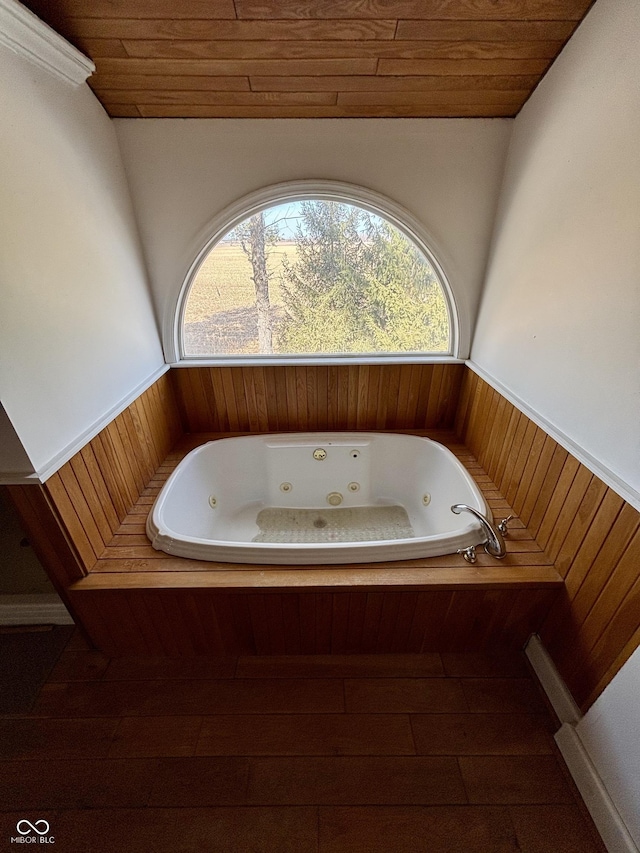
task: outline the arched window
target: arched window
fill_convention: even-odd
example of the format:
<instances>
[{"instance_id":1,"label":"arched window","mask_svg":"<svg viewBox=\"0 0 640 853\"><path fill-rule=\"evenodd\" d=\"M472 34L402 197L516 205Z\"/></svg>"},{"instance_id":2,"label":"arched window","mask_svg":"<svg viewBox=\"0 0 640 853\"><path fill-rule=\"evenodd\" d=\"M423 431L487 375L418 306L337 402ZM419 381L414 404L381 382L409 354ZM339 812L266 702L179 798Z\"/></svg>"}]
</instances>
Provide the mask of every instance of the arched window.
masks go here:
<instances>
[{"instance_id":1,"label":"arched window","mask_svg":"<svg viewBox=\"0 0 640 853\"><path fill-rule=\"evenodd\" d=\"M294 357L446 356L455 354L455 320L450 292L442 270L409 215L402 216L365 190L315 184L315 192L305 184L305 189L286 184L258 203L236 206L235 214L218 227L193 264L184 286L178 312L178 346L181 359L252 359Z\"/></svg>"}]
</instances>

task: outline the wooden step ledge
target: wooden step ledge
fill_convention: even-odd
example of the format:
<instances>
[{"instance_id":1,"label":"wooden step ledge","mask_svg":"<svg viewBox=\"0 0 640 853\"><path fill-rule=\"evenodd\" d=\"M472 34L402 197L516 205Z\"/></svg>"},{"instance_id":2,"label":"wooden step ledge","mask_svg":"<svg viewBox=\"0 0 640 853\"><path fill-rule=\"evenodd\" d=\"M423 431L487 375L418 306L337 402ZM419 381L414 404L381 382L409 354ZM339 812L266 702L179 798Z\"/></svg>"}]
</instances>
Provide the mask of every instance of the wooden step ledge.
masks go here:
<instances>
[{"instance_id":1,"label":"wooden step ledge","mask_svg":"<svg viewBox=\"0 0 640 853\"><path fill-rule=\"evenodd\" d=\"M473 589L508 589L561 587L564 582L552 565L510 567L501 565L483 566L445 568L376 568L356 569L349 567L285 569L268 567L251 570L195 571L162 571L94 572L70 586L71 593L112 589L219 589L279 591L304 589L308 591L319 591L342 587L363 589L367 591L383 590L392 587L397 591Z\"/></svg>"}]
</instances>

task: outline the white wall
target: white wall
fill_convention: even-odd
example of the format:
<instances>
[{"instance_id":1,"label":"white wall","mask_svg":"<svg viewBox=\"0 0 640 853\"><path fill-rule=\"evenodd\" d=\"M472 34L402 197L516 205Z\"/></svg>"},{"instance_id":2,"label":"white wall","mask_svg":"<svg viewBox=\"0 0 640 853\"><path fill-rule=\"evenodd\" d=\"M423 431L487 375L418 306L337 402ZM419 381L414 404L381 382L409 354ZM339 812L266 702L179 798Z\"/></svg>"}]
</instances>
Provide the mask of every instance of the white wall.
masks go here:
<instances>
[{"instance_id":1,"label":"white wall","mask_svg":"<svg viewBox=\"0 0 640 853\"><path fill-rule=\"evenodd\" d=\"M410 211L433 237L436 253L455 290L462 318L462 356L466 356L484 272L512 120L129 120L115 121L147 257L158 315L169 327L179 289L202 243L196 239L213 217L244 195L279 182L317 178L356 184L383 194Z\"/></svg>"},{"instance_id":2,"label":"white wall","mask_svg":"<svg viewBox=\"0 0 640 853\"><path fill-rule=\"evenodd\" d=\"M578 734L635 842L640 847L640 647L597 700L577 726Z\"/></svg>"},{"instance_id":3,"label":"white wall","mask_svg":"<svg viewBox=\"0 0 640 853\"><path fill-rule=\"evenodd\" d=\"M516 120L485 287L472 350L472 361L553 427L564 443L635 506L640 509L640 140L640 4L635 0L598 0Z\"/></svg>"},{"instance_id":4,"label":"white wall","mask_svg":"<svg viewBox=\"0 0 640 853\"><path fill-rule=\"evenodd\" d=\"M34 468L40 472L71 448L112 409L163 365L163 359L127 185L112 124L86 84L74 89L0 46L0 257L0 400ZM2 460L9 470L25 460Z\"/></svg>"}]
</instances>

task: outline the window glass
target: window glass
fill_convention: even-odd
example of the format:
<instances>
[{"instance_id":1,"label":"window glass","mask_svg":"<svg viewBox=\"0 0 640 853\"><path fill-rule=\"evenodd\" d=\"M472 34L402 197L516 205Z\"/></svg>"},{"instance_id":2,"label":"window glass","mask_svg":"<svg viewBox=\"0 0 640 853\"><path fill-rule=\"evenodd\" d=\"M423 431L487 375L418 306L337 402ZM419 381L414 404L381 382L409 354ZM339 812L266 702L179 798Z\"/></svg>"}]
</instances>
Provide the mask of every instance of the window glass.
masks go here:
<instances>
[{"instance_id":1,"label":"window glass","mask_svg":"<svg viewBox=\"0 0 640 853\"><path fill-rule=\"evenodd\" d=\"M313 199L276 204L247 218L222 237L205 256L187 289L182 328L182 355L186 357L316 354L451 353L451 324L445 292L436 270L415 242L387 220L353 203Z\"/></svg>"}]
</instances>

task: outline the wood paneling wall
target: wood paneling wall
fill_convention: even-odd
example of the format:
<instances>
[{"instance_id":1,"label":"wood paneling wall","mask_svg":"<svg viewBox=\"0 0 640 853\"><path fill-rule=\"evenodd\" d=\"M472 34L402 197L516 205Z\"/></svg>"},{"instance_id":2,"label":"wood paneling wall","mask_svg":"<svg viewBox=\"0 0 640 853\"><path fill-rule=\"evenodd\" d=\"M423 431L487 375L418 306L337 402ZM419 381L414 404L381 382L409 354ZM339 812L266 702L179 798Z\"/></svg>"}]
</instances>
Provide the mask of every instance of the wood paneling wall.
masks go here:
<instances>
[{"instance_id":1,"label":"wood paneling wall","mask_svg":"<svg viewBox=\"0 0 640 853\"><path fill-rule=\"evenodd\" d=\"M93 569L183 431L239 432L317 429L429 429L454 425L461 440L477 459L506 506L510 505L566 582L560 597L551 589L498 590L360 591L329 590L325 593L253 590L239 595L211 590L186 593L172 620L165 621L174 590L102 589L71 596L80 613L92 613L101 644L121 654L131 636L127 608L136 607L140 623L138 647L154 635L164 650L188 641L176 635L191 617L197 630L211 612L219 647L236 651L278 649L396 650L404 630L404 651L484 646L499 641L518 642L537 629L578 702L587 708L640 643L640 514L483 380L460 364L435 365L184 368L164 376L107 427L42 487L14 487L10 490L28 532L43 555L53 580L63 590ZM308 618L327 639L303 640ZM251 607L265 614L265 623L252 622ZM282 640L290 630L300 641ZM319 628L322 613L331 623Z\"/></svg>"},{"instance_id":2,"label":"wood paneling wall","mask_svg":"<svg viewBox=\"0 0 640 853\"><path fill-rule=\"evenodd\" d=\"M224 592L205 589L130 589L72 593L72 600L98 646L110 655L150 654L171 656L258 654L414 653L433 651L475 651L521 647L540 622L557 592L553 589L371 592L328 589L321 592L237 590Z\"/></svg>"},{"instance_id":3,"label":"wood paneling wall","mask_svg":"<svg viewBox=\"0 0 640 853\"><path fill-rule=\"evenodd\" d=\"M41 486L11 487L10 493L36 550L40 549L42 561L53 581L61 588L90 571L155 472L182 434L180 421L169 376L165 374L139 397Z\"/></svg>"},{"instance_id":4,"label":"wood paneling wall","mask_svg":"<svg viewBox=\"0 0 640 853\"><path fill-rule=\"evenodd\" d=\"M400 364L385 365L226 367L179 368L171 371L186 432L265 432L319 430L376 430L448 428L452 426L465 367L461 364Z\"/></svg>"},{"instance_id":5,"label":"wood paneling wall","mask_svg":"<svg viewBox=\"0 0 640 853\"><path fill-rule=\"evenodd\" d=\"M464 377L456 420L457 432L550 558L565 581L565 589L545 619L538 632L577 701L584 709L593 702L640 643L640 514L513 405L470 370Z\"/></svg>"},{"instance_id":6,"label":"wood paneling wall","mask_svg":"<svg viewBox=\"0 0 640 853\"><path fill-rule=\"evenodd\" d=\"M187 560L154 550L145 535L145 520L152 503L173 468L193 446L219 435L200 433L185 436L160 467L90 573L69 589L70 597L98 646L111 654L272 654L461 651L522 646L531 632L537 629L558 593L560 579L547 558L521 527L514 528L507 542L508 556L500 563L480 551L476 566L470 566L457 554L389 563L366 563L355 566L260 566ZM431 432L453 450L477 479L496 515L510 512L472 456L453 439L452 432Z\"/></svg>"},{"instance_id":7,"label":"wood paneling wall","mask_svg":"<svg viewBox=\"0 0 640 853\"><path fill-rule=\"evenodd\" d=\"M60 521L59 515L49 499L43 485L12 485L5 488L19 516L24 530L34 551L68 610L74 613L66 590L70 584L86 575L86 570L71 539L66 533Z\"/></svg>"}]
</instances>

